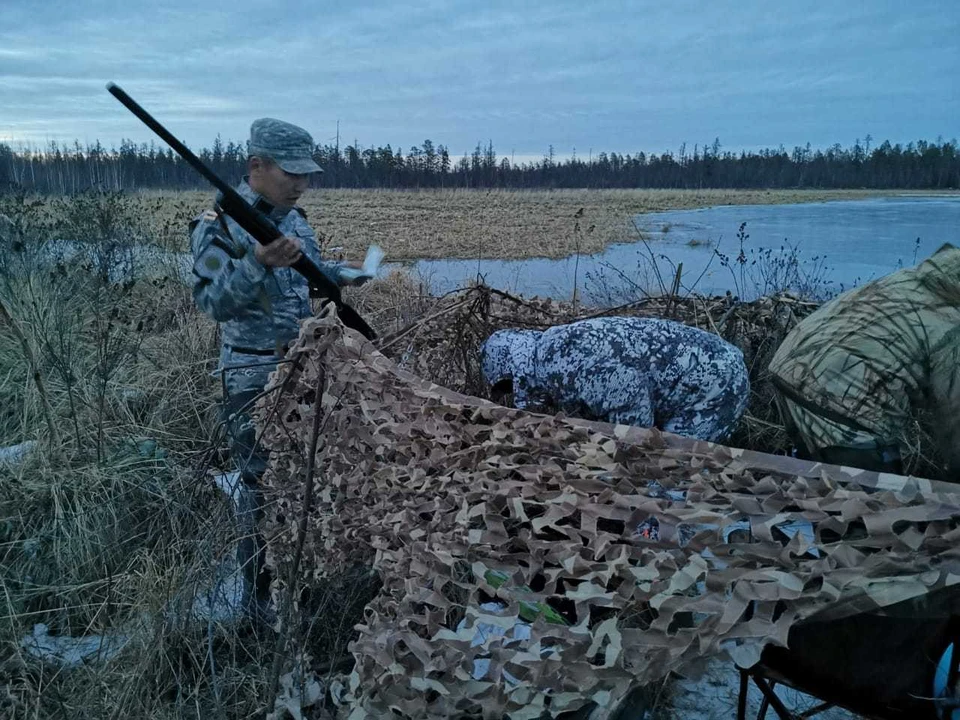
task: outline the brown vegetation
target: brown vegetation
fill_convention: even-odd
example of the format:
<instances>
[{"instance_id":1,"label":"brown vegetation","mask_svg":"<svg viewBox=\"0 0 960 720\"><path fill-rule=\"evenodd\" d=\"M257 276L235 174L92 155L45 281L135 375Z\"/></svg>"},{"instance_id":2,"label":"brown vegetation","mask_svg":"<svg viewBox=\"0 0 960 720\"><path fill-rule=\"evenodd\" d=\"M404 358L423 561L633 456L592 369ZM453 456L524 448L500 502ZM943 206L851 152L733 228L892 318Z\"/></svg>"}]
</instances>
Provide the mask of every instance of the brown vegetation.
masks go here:
<instances>
[{"instance_id":1,"label":"brown vegetation","mask_svg":"<svg viewBox=\"0 0 960 720\"><path fill-rule=\"evenodd\" d=\"M868 191L626 190L558 190L554 191L448 190L392 191L382 190L312 190L301 201L313 226L322 236L327 247L340 247L347 258L361 259L368 245L375 243L384 248L390 261L426 258L495 258L563 257L578 251L572 218L582 208L581 226L595 228L580 239L580 253L595 253L614 243L636 240L631 221L636 214L722 205L770 204L863 198ZM132 196L152 226L152 235L167 249L187 250L186 223L212 203L213 193L193 192L146 192Z\"/></svg>"},{"instance_id":2,"label":"brown vegetation","mask_svg":"<svg viewBox=\"0 0 960 720\"><path fill-rule=\"evenodd\" d=\"M249 717L263 709L269 685L273 639L242 626L184 623L174 610L197 586L209 585L215 567L234 550L235 531L228 505L209 481L207 470L227 467L217 414L216 327L196 310L187 289L169 281L137 281L114 287L88 267L37 270L8 253L0 265L0 296L6 315L0 327L0 444L38 440L37 451L21 464L0 465L0 717ZM350 292L351 299L381 333L384 352L431 379L477 395L485 392L474 369L482 333L512 323L556 324L592 312L563 304L532 302L484 289L439 299L400 273ZM586 216L606 201L624 219L644 197L652 210L659 203L706 202L709 194L657 193L343 193L319 193L308 198L338 208L336 219L388 217L419 243L426 243L425 229L456 222L442 214L474 207L493 224L514 216L516 242L527 238L534 213L561 215L554 227L571 229L570 217L582 206ZM784 440L761 381L765 359L796 317L810 308L784 297L733 307L724 299L649 299L618 311L670 317L716 331L745 349L755 381L755 401L733 445L783 451ZM206 193L175 196L141 194L121 209L92 199L59 200L57 215L71 219L65 228L89 233L91 242L121 235L184 249L183 221L211 199ZM78 635L115 630L135 632L136 640L117 661L65 671L26 654L19 641L39 622L54 635ZM352 616L364 606L363 588L334 586L311 600L336 622L315 629L335 661L352 635ZM30 243L49 237L51 207L3 207ZM470 217L456 219L459 235L447 244L470 251ZM541 231L523 247L539 247L553 225L544 220ZM358 251L372 238L358 236L347 252ZM136 216L147 217L147 226L126 226Z\"/></svg>"}]
</instances>

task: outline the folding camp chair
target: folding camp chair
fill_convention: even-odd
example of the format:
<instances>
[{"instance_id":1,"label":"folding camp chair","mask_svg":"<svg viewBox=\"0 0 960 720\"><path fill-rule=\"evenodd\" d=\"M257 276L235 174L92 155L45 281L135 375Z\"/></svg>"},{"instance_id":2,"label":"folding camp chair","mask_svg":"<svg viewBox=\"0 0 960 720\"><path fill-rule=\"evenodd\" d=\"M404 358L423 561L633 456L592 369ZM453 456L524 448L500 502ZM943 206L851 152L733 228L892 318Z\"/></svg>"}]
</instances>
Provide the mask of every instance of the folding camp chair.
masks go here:
<instances>
[{"instance_id":1,"label":"folding camp chair","mask_svg":"<svg viewBox=\"0 0 960 720\"><path fill-rule=\"evenodd\" d=\"M956 688L960 665L960 597L952 588L932 596L912 600L875 612L823 623L800 623L791 630L788 642L791 648L767 647L757 665L740 673L737 720L747 720L747 694L751 681L763 695L756 720L764 720L771 708L779 720L800 720L814 717L833 707L841 707L870 720L960 720L960 702L955 698L934 698L934 678L937 671L946 665L946 688ZM774 690L779 685L789 687L821 700L819 704L802 712L790 711ZM945 651L952 646L949 663L943 663Z\"/></svg>"}]
</instances>

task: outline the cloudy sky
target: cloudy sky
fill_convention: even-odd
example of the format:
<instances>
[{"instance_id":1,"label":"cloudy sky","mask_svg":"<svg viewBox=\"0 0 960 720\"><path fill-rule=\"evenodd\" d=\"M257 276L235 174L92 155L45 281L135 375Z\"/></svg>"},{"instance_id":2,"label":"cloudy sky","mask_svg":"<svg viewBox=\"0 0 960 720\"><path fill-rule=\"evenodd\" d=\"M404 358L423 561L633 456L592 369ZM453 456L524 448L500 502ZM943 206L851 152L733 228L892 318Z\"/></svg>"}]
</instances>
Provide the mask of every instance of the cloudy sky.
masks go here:
<instances>
[{"instance_id":1,"label":"cloudy sky","mask_svg":"<svg viewBox=\"0 0 960 720\"><path fill-rule=\"evenodd\" d=\"M726 149L806 144L822 147L866 137L896 141L960 137L960 3L956 0L542 0L301 2L144 0L0 0L0 141L41 145L51 140L116 143L122 138L148 142L153 135L103 89L114 80L191 146L209 145L218 132L225 139L245 139L252 118L273 115L307 127L318 142L333 142L340 121L341 142L408 148L430 137L457 156L490 139L501 156L541 157L552 143L558 155L669 150L718 138Z\"/></svg>"}]
</instances>

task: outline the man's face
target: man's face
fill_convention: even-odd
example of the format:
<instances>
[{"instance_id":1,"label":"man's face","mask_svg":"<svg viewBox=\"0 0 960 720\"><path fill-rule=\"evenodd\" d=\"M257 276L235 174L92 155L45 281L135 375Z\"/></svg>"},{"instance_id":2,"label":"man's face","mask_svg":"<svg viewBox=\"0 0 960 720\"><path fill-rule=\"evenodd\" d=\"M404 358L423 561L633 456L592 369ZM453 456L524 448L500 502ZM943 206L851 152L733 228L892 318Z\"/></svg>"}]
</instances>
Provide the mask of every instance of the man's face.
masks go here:
<instances>
[{"instance_id":1,"label":"man's face","mask_svg":"<svg viewBox=\"0 0 960 720\"><path fill-rule=\"evenodd\" d=\"M285 207L293 207L308 188L310 178L308 174L298 175L285 172L275 161L254 157L249 160L250 187L274 205Z\"/></svg>"}]
</instances>

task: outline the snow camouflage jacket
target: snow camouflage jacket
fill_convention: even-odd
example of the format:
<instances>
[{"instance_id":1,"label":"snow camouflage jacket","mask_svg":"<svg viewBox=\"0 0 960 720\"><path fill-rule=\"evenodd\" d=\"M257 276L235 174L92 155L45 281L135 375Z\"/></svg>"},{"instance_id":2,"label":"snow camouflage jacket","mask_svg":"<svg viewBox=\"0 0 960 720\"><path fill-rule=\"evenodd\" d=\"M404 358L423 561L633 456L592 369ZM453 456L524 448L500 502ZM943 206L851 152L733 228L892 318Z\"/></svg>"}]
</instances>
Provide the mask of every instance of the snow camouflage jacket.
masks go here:
<instances>
[{"instance_id":1,"label":"snow camouflage jacket","mask_svg":"<svg viewBox=\"0 0 960 720\"><path fill-rule=\"evenodd\" d=\"M484 377L491 386L510 378L516 408L557 409L574 416L610 422L657 428L684 435L717 442L730 434L747 406L750 382L741 351L715 335L679 323L657 319L614 317L591 319L553 327L545 331L503 330L492 334L482 347Z\"/></svg>"},{"instance_id":2,"label":"snow camouflage jacket","mask_svg":"<svg viewBox=\"0 0 960 720\"><path fill-rule=\"evenodd\" d=\"M902 438L914 409L929 409L937 413L943 451L953 450L953 464L960 451L960 249L947 244L918 266L901 270L839 296L802 321L785 339L769 365L775 384L786 398L813 413L868 434L884 444L895 444Z\"/></svg>"},{"instance_id":3,"label":"snow camouflage jacket","mask_svg":"<svg viewBox=\"0 0 960 720\"><path fill-rule=\"evenodd\" d=\"M311 315L308 281L291 268L266 268L255 259L253 248L256 241L229 216L208 210L190 222L191 248L194 256L193 279L193 295L198 307L222 324L222 340L224 345L267 351L287 345L298 335L300 320ZM300 238L303 252L334 281L340 283L339 264L321 261L316 236L299 208L273 207L252 190L244 179L236 189L246 200L268 214L284 235Z\"/></svg>"}]
</instances>

